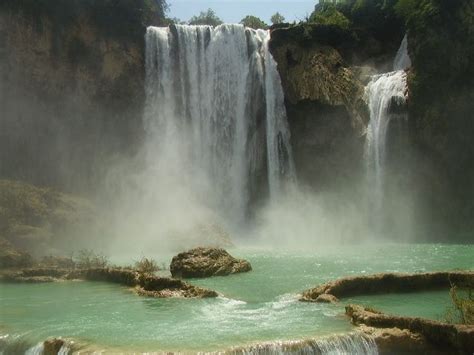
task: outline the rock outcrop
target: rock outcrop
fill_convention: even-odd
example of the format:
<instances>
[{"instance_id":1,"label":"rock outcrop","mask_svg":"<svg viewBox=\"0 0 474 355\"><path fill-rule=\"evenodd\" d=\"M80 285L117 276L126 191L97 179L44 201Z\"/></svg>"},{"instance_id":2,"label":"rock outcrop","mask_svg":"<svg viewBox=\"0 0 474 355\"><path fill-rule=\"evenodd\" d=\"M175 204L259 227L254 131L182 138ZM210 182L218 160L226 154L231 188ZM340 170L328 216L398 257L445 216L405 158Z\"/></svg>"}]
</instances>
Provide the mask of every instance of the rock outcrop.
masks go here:
<instances>
[{"instance_id":1,"label":"rock outcrop","mask_svg":"<svg viewBox=\"0 0 474 355\"><path fill-rule=\"evenodd\" d=\"M465 325L449 324L439 322L420 318L402 317L390 315L355 305L348 305L346 308L346 314L350 317L353 324L358 325L363 324L371 327L378 328L391 329L396 328L419 334L427 340L430 344L429 349L435 347L442 353L448 353L471 354L474 350L474 326ZM395 346L402 346L404 344L395 339ZM424 341L418 337L418 341ZM413 345L413 340L409 342ZM428 352L424 349L423 353ZM409 336L414 340L413 336Z\"/></svg>"},{"instance_id":2,"label":"rock outcrop","mask_svg":"<svg viewBox=\"0 0 474 355\"><path fill-rule=\"evenodd\" d=\"M4 0L0 4L0 112L1 120L0 141L0 176L23 180L37 184L59 186L66 189L90 189L104 174L103 164L120 155L124 157L134 153L142 132L142 112L144 104L144 36L147 25L163 23L164 14L159 1L91 1L73 0L66 2L61 0L35 1Z\"/></svg>"},{"instance_id":3,"label":"rock outcrop","mask_svg":"<svg viewBox=\"0 0 474 355\"><path fill-rule=\"evenodd\" d=\"M238 273L251 271L251 266L248 261L232 257L228 252L223 249L215 248L196 248L176 255L172 260L170 266L170 270L173 277L186 278L199 278L215 276L223 276Z\"/></svg>"},{"instance_id":4,"label":"rock outcrop","mask_svg":"<svg viewBox=\"0 0 474 355\"><path fill-rule=\"evenodd\" d=\"M393 273L384 273L372 275L348 277L329 282L306 291L302 293L301 301L314 302L323 302L328 299L335 301L333 297L340 298L363 295L403 292L414 292L427 290L444 289L448 290L452 284L469 287L474 287L474 271L453 271L451 272L438 272L409 274Z\"/></svg>"}]
</instances>

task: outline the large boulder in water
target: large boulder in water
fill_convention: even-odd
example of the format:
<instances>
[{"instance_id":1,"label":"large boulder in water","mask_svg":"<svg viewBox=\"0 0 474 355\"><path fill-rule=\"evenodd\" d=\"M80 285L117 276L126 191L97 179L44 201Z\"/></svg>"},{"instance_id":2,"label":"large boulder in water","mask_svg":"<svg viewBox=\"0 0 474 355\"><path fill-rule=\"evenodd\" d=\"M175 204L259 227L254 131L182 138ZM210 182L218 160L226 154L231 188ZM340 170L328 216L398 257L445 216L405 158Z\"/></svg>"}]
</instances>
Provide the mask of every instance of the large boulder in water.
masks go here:
<instances>
[{"instance_id":1,"label":"large boulder in water","mask_svg":"<svg viewBox=\"0 0 474 355\"><path fill-rule=\"evenodd\" d=\"M170 266L170 270L173 277L190 278L195 278L215 276L223 276L243 272L251 271L251 266L248 261L232 257L228 252L223 249L217 248L195 248L177 255L173 258Z\"/></svg>"}]
</instances>

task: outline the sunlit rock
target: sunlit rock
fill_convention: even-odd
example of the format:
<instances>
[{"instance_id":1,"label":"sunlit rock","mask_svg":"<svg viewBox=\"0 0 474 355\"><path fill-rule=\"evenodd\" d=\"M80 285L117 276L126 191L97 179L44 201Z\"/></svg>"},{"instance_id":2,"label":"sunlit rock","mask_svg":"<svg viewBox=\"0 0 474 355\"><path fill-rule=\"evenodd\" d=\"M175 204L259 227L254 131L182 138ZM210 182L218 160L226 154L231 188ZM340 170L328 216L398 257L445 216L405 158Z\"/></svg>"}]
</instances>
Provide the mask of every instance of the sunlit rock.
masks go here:
<instances>
[{"instance_id":1,"label":"sunlit rock","mask_svg":"<svg viewBox=\"0 0 474 355\"><path fill-rule=\"evenodd\" d=\"M251 266L248 261L232 257L228 252L223 249L215 248L196 248L185 252L181 253L174 257L173 258L170 266L170 270L173 277L191 278L195 278L215 276L223 276L243 272L251 271Z\"/></svg>"}]
</instances>

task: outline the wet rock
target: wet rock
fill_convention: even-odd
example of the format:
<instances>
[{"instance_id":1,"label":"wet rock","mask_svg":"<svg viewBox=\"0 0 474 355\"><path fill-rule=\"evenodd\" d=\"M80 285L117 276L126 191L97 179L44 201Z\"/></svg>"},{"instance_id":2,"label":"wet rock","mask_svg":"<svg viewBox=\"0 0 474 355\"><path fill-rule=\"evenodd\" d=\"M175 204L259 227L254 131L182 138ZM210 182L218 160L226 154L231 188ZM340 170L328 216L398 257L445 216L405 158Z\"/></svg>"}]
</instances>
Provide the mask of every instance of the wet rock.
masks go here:
<instances>
[{"instance_id":1,"label":"wet rock","mask_svg":"<svg viewBox=\"0 0 474 355\"><path fill-rule=\"evenodd\" d=\"M316 298L315 302L322 303L337 303L339 300L334 296L330 294L322 294Z\"/></svg>"},{"instance_id":2,"label":"wet rock","mask_svg":"<svg viewBox=\"0 0 474 355\"><path fill-rule=\"evenodd\" d=\"M61 339L56 338L50 339L49 339L43 342L44 347L43 351L43 355L56 355L60 352L61 348L65 345L65 341Z\"/></svg>"},{"instance_id":3,"label":"wet rock","mask_svg":"<svg viewBox=\"0 0 474 355\"><path fill-rule=\"evenodd\" d=\"M385 273L363 276L346 277L320 285L303 293L301 301L315 302L319 296L328 294L340 298L361 295L401 292L414 292L427 290L444 289L448 290L452 283L464 286L473 287L474 283L474 271L457 271L455 272L438 272L409 274L393 273Z\"/></svg>"},{"instance_id":4,"label":"wet rock","mask_svg":"<svg viewBox=\"0 0 474 355\"><path fill-rule=\"evenodd\" d=\"M392 328L396 328L419 334L425 338L431 345L436 347L441 353L464 353L469 354L474 351L474 326L450 324L440 322L421 318L404 317L385 314L375 310L357 305L348 305L346 308L346 314L350 317L353 324L358 325L364 325L375 328L382 328L387 329Z\"/></svg>"},{"instance_id":5,"label":"wet rock","mask_svg":"<svg viewBox=\"0 0 474 355\"><path fill-rule=\"evenodd\" d=\"M173 258L170 266L170 270L173 277L186 278L197 278L215 276L223 276L243 272L251 271L251 266L248 261L232 257L228 252L223 249L217 248L196 248L179 254Z\"/></svg>"},{"instance_id":6,"label":"wet rock","mask_svg":"<svg viewBox=\"0 0 474 355\"><path fill-rule=\"evenodd\" d=\"M392 328L381 328L381 329L360 325L359 330L373 339L377 345L378 350L380 355L387 354L445 354L441 350L437 350L422 334L412 332L406 329Z\"/></svg>"}]
</instances>

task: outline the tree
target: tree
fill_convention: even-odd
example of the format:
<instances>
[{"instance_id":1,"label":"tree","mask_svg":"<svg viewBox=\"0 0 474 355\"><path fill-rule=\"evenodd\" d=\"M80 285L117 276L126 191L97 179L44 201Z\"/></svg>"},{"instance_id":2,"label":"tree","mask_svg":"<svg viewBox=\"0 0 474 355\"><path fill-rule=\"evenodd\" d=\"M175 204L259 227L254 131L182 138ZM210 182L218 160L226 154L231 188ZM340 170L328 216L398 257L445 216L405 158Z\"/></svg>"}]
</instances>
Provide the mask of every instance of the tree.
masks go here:
<instances>
[{"instance_id":1,"label":"tree","mask_svg":"<svg viewBox=\"0 0 474 355\"><path fill-rule=\"evenodd\" d=\"M275 13L275 14L271 16L271 20L272 24L279 24L284 22L285 20L284 16L282 15L278 12Z\"/></svg>"},{"instance_id":2,"label":"tree","mask_svg":"<svg viewBox=\"0 0 474 355\"><path fill-rule=\"evenodd\" d=\"M266 23L256 16L248 15L239 22L246 27L252 28L255 29L265 29L269 26Z\"/></svg>"},{"instance_id":3,"label":"tree","mask_svg":"<svg viewBox=\"0 0 474 355\"><path fill-rule=\"evenodd\" d=\"M189 25L202 25L217 26L223 23L223 21L217 16L213 10L209 8L207 11L201 11L199 15L197 16L193 16L189 21Z\"/></svg>"}]
</instances>

